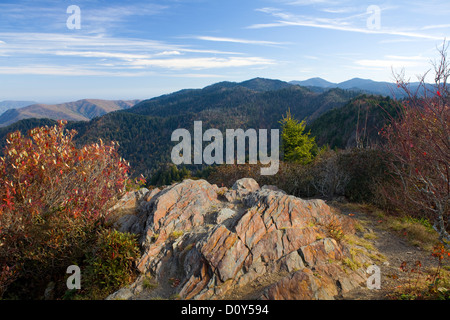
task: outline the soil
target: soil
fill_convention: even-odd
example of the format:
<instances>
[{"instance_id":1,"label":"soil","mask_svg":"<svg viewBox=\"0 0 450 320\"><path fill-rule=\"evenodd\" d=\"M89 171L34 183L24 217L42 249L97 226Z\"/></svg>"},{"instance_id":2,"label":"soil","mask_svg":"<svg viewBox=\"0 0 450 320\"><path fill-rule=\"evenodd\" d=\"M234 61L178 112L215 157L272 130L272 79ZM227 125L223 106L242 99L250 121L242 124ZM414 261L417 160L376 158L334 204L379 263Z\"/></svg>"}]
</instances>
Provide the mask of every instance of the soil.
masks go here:
<instances>
[{"instance_id":1,"label":"soil","mask_svg":"<svg viewBox=\"0 0 450 320\"><path fill-rule=\"evenodd\" d=\"M431 256L431 252L417 246L412 245L404 236L386 227L382 220L378 220L373 215L360 211L351 210L337 203L329 204L329 205L338 209L344 214L349 215L363 224L365 231L359 231L355 234L361 238L367 232L373 232L375 235L374 239L368 240L387 260L376 265L380 268L381 276L381 284L380 289L370 289L363 287L347 293L341 298L345 300L382 300L391 299L390 295L395 291L396 287L401 286L407 286L411 278L412 274L403 272L400 267L404 262L409 269L413 268L417 262L421 263L420 271L429 270L438 266L437 260ZM423 274L419 276L425 278Z\"/></svg>"}]
</instances>

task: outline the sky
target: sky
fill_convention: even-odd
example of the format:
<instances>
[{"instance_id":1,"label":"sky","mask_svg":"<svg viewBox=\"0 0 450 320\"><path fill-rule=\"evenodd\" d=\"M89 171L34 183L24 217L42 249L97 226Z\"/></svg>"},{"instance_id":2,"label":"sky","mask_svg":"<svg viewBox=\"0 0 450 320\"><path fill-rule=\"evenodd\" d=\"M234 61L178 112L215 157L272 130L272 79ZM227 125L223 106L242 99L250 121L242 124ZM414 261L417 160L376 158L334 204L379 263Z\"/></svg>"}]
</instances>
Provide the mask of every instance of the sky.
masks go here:
<instances>
[{"instance_id":1,"label":"sky","mask_svg":"<svg viewBox=\"0 0 450 320\"><path fill-rule=\"evenodd\" d=\"M163 0L159 1L73 0L0 0L0 100L29 100L44 103L58 103L87 98L108 99L146 99L188 88L201 88L220 81L238 82L258 77L288 81L320 77L332 82L341 82L356 77L378 81L393 81L393 73L399 73L404 69L406 77L413 81L433 67L432 63L438 59L438 49L450 35L450 1L430 1L282 0Z\"/></svg>"}]
</instances>

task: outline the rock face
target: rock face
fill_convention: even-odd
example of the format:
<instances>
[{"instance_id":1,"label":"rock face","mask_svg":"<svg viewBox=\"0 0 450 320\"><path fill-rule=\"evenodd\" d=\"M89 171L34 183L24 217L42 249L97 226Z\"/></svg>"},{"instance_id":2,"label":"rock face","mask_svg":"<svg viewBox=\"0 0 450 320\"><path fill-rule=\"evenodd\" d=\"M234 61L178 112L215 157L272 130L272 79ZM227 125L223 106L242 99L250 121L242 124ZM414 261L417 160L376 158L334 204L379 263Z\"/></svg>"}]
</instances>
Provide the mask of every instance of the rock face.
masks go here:
<instances>
[{"instance_id":1,"label":"rock face","mask_svg":"<svg viewBox=\"0 0 450 320\"><path fill-rule=\"evenodd\" d=\"M252 179L245 178L237 181L231 189L219 188L203 180L186 180L161 190L157 189L125 196L123 203L130 205L129 197L136 199L134 212L128 212L115 221L118 230L139 234L143 252L137 267L142 274L138 282L150 274L160 285L159 294L164 298L175 295L182 299L334 299L344 292L365 284L366 280L365 269L372 263L362 252L356 256L340 239L340 234L353 234L352 219L336 213L322 200L304 200L288 195L272 186L261 187ZM151 297L145 290L128 298L133 299L143 299ZM359 261L350 267L348 261Z\"/></svg>"}]
</instances>

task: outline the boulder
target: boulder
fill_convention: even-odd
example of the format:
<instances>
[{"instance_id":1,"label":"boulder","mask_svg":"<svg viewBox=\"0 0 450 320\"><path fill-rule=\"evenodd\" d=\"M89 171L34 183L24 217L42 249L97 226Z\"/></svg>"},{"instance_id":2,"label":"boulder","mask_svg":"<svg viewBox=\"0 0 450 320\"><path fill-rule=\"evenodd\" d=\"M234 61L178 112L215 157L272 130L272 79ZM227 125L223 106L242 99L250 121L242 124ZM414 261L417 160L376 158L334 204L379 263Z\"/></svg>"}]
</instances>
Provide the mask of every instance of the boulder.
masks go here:
<instances>
[{"instance_id":1,"label":"boulder","mask_svg":"<svg viewBox=\"0 0 450 320\"><path fill-rule=\"evenodd\" d=\"M254 179L250 178L244 178L237 180L233 185L231 189L226 191L224 195L226 199L230 202L237 201L235 200L240 200L245 196L254 191L258 190L260 187L259 185Z\"/></svg>"},{"instance_id":2,"label":"boulder","mask_svg":"<svg viewBox=\"0 0 450 320\"><path fill-rule=\"evenodd\" d=\"M138 215L139 211L139 207L142 202L147 200L150 195L155 193L155 191L159 191L159 189L150 191L146 188L142 188L136 191L130 191L125 194L113 207L108 210L106 218L106 222L114 226L118 230L122 232L132 232L138 234L143 230L133 228L138 221L139 219Z\"/></svg>"},{"instance_id":3,"label":"boulder","mask_svg":"<svg viewBox=\"0 0 450 320\"><path fill-rule=\"evenodd\" d=\"M218 224L222 224L223 222L236 216L237 212L229 208L222 208L217 214L216 219L216 223Z\"/></svg>"},{"instance_id":4,"label":"boulder","mask_svg":"<svg viewBox=\"0 0 450 320\"><path fill-rule=\"evenodd\" d=\"M363 263L355 264L360 267L356 270L347 267L344 262L355 258L345 243L334 238L333 229L350 234L355 232L351 218L335 213L323 200L305 200L289 195L273 186L259 186L254 179L245 178L237 181L229 191L202 180L188 180L154 192L142 201L135 215L135 219L130 230L140 230L140 241L144 252L137 266L142 274L150 274L163 286L177 278L176 285L166 288L167 299L170 295L177 295L183 299L223 299L229 297L271 299L333 299L345 292L365 284L366 275ZM132 299L144 299L146 294L138 293ZM372 264L370 258L358 259L368 265ZM254 289L256 283L263 283L258 290ZM219 198L217 194L229 196Z\"/></svg>"},{"instance_id":5,"label":"boulder","mask_svg":"<svg viewBox=\"0 0 450 320\"><path fill-rule=\"evenodd\" d=\"M233 184L232 189L232 190L236 190L237 192L241 192L241 194L246 194L257 190L260 188L259 185L254 179L250 178L243 178L238 180Z\"/></svg>"},{"instance_id":6,"label":"boulder","mask_svg":"<svg viewBox=\"0 0 450 320\"><path fill-rule=\"evenodd\" d=\"M141 238L141 242L146 250L137 266L141 272L147 272L149 268L158 269L159 265L169 249L168 242L172 241L179 237L183 234L190 231L195 227L202 227L205 223L205 216L212 211L214 206L218 206L220 201L217 198L217 193L209 183L204 180L188 180L171 186L161 191L156 195L152 199L153 204L146 213L146 217L145 228Z\"/></svg>"}]
</instances>

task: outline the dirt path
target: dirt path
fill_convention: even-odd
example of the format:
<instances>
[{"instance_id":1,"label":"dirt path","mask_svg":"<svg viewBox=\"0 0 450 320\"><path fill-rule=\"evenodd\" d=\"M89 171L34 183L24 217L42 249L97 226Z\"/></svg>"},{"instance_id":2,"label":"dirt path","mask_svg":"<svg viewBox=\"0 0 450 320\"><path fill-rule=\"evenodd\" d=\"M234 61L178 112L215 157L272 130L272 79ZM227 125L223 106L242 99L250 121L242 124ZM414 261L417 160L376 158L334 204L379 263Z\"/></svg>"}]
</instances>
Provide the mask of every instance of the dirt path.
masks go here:
<instances>
[{"instance_id":1,"label":"dirt path","mask_svg":"<svg viewBox=\"0 0 450 320\"><path fill-rule=\"evenodd\" d=\"M408 275L399 268L404 261L410 269L413 267L418 260L422 265L422 270L432 267L437 267L437 260L431 258L431 253L417 246L412 245L408 240L395 232L388 229L383 222L372 215L359 210L352 210L338 204L332 204L333 207L337 208L344 214L352 216L355 219L364 227L364 230L358 230L356 235L372 243L375 248L387 259L384 262L377 264L381 272L381 289L377 290L370 290L366 288L357 289L344 295L342 299L349 300L380 300L389 299L388 295L393 293L396 287L405 283ZM363 236L366 234L372 234L370 238Z\"/></svg>"}]
</instances>

